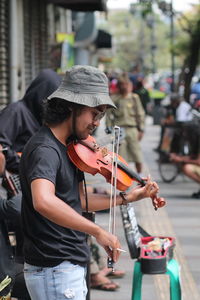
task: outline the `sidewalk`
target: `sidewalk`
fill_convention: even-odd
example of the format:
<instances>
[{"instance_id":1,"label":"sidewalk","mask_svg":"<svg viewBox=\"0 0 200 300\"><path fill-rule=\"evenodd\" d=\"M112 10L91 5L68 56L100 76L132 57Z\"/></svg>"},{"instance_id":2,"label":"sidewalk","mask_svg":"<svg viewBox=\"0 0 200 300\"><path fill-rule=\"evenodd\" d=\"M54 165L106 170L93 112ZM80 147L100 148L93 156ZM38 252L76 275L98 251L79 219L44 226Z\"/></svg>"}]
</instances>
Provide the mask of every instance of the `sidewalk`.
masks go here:
<instances>
[{"instance_id":1,"label":"sidewalk","mask_svg":"<svg viewBox=\"0 0 200 300\"><path fill-rule=\"evenodd\" d=\"M146 131L142 143L145 165L145 170L144 175L151 174L152 178L159 184L160 190L160 195L164 197L167 201L167 205L157 211L154 210L150 199L146 199L134 204L137 220L140 225L148 232L152 235L159 236L173 236L176 240L176 245L174 253L175 259L180 263L181 271L182 300L200 300L200 237L200 200L191 199L190 195L199 188L197 184L191 181L187 178L181 175L171 184L167 184L162 182L159 175L156 161L157 155L153 150L158 144L160 127L156 125L152 125L152 120L149 116L147 119ZM132 281L134 262L130 257L125 237L119 208L117 208L117 216L116 233L120 240L123 248L128 252L122 254L119 261L116 265L116 268L126 270L125 278L114 280L120 284L119 290L114 292L107 292L90 289L90 300L131 300L132 286ZM142 294L142 300L170 300L168 275L143 275ZM96 213L96 222L106 229L108 229L108 213ZM104 178L97 175L95 177L88 175L86 176L88 184L93 184L102 186L106 186Z\"/></svg>"}]
</instances>

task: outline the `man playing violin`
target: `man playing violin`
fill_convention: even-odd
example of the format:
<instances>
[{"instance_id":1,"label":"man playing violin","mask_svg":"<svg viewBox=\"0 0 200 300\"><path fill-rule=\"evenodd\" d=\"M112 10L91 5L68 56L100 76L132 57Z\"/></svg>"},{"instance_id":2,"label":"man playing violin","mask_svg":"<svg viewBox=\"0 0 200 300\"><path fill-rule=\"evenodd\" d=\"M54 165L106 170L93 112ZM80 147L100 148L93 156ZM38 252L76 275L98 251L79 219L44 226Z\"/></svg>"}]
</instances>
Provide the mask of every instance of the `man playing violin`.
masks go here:
<instances>
[{"instance_id":1,"label":"man playing violin","mask_svg":"<svg viewBox=\"0 0 200 300\"><path fill-rule=\"evenodd\" d=\"M25 265L24 270L26 283L32 300L47 300L71 298L75 300L85 300L87 292L85 281L86 266L89 259L89 250L86 241L86 235L90 235L96 238L97 242L104 248L108 255L115 262L119 259L121 245L117 237L103 229L98 225L82 216L87 207L89 211L95 211L107 209L110 205L108 195L91 195L86 203L83 184L84 174L69 159L67 146L71 141L85 139L100 125L100 121L108 108L115 107L109 96L107 77L104 73L91 66L74 66L66 72L64 79L58 88L44 103L44 124L41 128L29 141L24 149L20 164L20 173L23 198L22 203L22 219L24 235L24 247ZM116 201L118 205L139 200L148 197L154 197L158 191L158 186L148 178L145 187L139 186L132 189L126 194L126 198L117 197Z\"/></svg>"}]
</instances>

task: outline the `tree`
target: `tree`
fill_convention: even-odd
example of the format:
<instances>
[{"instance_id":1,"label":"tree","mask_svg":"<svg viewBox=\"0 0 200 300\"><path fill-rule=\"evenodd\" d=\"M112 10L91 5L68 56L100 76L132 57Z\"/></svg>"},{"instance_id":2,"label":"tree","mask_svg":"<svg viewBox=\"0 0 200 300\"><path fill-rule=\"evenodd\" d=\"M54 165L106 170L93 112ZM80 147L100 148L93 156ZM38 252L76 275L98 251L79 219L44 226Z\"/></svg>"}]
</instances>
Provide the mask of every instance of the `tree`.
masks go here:
<instances>
[{"instance_id":1,"label":"tree","mask_svg":"<svg viewBox=\"0 0 200 300\"><path fill-rule=\"evenodd\" d=\"M112 54L113 59L112 62L112 67L125 71L129 71L131 67L139 62L143 55L144 63L143 61L145 71L149 71L152 69L151 46L152 46L151 39L151 29L148 25L145 20L141 20L141 16L136 14L132 14L126 10L114 10L108 12L108 18L106 23L100 25L99 27L108 31L112 34L113 45ZM158 14L155 14L155 20L156 24L155 29L156 49L155 62L158 68L166 69L170 67L169 45L168 32L168 25L162 20ZM141 27L143 30L143 38L141 41Z\"/></svg>"},{"instance_id":2,"label":"tree","mask_svg":"<svg viewBox=\"0 0 200 300\"><path fill-rule=\"evenodd\" d=\"M195 72L200 60L200 5L194 5L191 13L187 14L182 14L179 19L179 22L182 29L187 35L186 39L181 41L177 45L179 48L179 52L185 55L184 59L182 69L180 76L179 83L183 80L185 87L184 94L185 100L189 101L190 94L190 90L192 78L194 76Z\"/></svg>"}]
</instances>

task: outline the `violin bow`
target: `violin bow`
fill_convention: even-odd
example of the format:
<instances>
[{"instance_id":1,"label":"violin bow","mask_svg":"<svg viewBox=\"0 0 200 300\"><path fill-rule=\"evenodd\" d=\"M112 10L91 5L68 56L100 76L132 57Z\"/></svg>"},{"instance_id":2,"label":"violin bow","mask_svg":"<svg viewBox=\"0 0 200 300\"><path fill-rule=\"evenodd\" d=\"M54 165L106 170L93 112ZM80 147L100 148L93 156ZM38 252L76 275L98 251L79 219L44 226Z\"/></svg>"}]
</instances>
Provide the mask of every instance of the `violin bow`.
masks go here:
<instances>
[{"instance_id":1,"label":"violin bow","mask_svg":"<svg viewBox=\"0 0 200 300\"><path fill-rule=\"evenodd\" d=\"M117 166L119 149L120 139L120 127L116 126L114 126L114 135L112 145L112 167L111 184L110 201L109 220L109 232L115 235L116 221L116 207L117 187ZM114 272L114 263L112 259L108 257L107 266L112 269L112 272Z\"/></svg>"}]
</instances>

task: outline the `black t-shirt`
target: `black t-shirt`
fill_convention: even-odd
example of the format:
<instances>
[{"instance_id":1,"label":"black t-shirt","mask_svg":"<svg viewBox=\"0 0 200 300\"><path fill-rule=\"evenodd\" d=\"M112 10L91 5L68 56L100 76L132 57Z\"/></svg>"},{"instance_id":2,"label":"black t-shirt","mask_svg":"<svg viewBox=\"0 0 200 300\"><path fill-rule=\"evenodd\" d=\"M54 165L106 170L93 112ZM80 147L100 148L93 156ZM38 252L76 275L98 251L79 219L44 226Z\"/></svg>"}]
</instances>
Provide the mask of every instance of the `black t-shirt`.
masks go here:
<instances>
[{"instance_id":1,"label":"black t-shirt","mask_svg":"<svg viewBox=\"0 0 200 300\"><path fill-rule=\"evenodd\" d=\"M20 177L23 196L22 203L22 220L24 235L24 251L25 261L30 264L38 266L50 267L57 265L63 261L67 260L80 265L86 265L89 258L89 252L85 234L81 232L72 230L58 225L52 222L34 210L32 201L30 185L33 180L39 178L47 179L55 184L56 196L72 207L77 213L82 214L80 199L79 194L78 184L83 178L83 173L78 170L70 160L67 154L67 148L55 138L50 129L46 127L42 127L30 140L25 147L23 153L20 164Z\"/></svg>"}]
</instances>

